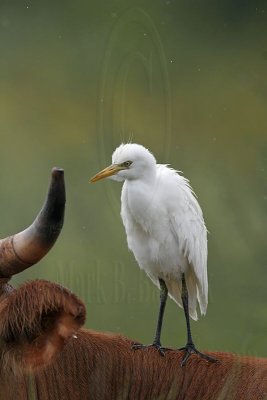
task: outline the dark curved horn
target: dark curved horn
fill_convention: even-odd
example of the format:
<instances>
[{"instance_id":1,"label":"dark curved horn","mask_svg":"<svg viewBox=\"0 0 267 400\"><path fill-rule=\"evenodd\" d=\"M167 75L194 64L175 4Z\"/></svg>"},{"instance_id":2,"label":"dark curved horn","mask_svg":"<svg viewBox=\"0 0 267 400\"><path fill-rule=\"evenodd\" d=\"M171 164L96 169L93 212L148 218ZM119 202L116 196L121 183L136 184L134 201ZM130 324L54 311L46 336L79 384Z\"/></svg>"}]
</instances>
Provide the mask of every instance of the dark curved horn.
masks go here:
<instances>
[{"instance_id":1,"label":"dark curved horn","mask_svg":"<svg viewBox=\"0 0 267 400\"><path fill-rule=\"evenodd\" d=\"M36 263L51 249L60 233L64 221L65 197L64 170L57 168L52 168L51 180L46 200L41 210L32 224L28 228L21 232L7 238L0 240L0 278L8 278L20 272Z\"/></svg>"}]
</instances>

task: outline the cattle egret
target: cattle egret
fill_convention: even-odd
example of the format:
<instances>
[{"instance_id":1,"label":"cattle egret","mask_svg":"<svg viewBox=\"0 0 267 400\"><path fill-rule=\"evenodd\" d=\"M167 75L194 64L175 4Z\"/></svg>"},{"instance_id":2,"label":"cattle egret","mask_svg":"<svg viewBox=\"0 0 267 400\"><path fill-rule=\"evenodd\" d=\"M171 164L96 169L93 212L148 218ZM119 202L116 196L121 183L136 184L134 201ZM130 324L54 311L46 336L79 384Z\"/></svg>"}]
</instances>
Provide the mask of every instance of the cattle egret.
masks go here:
<instances>
[{"instance_id":1,"label":"cattle egret","mask_svg":"<svg viewBox=\"0 0 267 400\"><path fill-rule=\"evenodd\" d=\"M208 302L207 259L207 231L201 209L192 190L188 180L182 176L175 170L166 165L158 164L152 153L142 145L129 143L120 145L114 152L112 156L112 164L91 178L92 183L107 177L117 181L124 181L121 196L121 216L126 231L128 247L133 253L139 265L160 289L160 306L155 338L152 345L146 346L138 344L133 345L134 350L153 346L163 355L168 349L161 346L161 331L165 306L168 294L185 312L187 330L187 342L184 348L178 349L185 351L181 365L185 364L190 355L194 353L209 361L216 361L216 360L198 351L195 346L192 338L189 315L193 320L197 320L197 304L198 302L201 314L205 314Z\"/></svg>"}]
</instances>

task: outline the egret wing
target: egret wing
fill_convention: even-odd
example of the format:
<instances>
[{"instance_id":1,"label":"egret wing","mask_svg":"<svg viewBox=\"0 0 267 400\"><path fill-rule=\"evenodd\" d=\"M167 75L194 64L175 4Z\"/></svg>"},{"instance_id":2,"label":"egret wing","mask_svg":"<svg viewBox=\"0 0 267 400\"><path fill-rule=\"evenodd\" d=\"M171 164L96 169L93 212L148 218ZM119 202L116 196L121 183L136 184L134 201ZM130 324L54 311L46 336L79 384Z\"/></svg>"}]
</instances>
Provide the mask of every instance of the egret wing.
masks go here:
<instances>
[{"instance_id":1,"label":"egret wing","mask_svg":"<svg viewBox=\"0 0 267 400\"><path fill-rule=\"evenodd\" d=\"M172 170L175 175L175 179L177 183L177 190L172 201L176 201L175 206L170 204L170 223L172 231L178 244L178 249L188 261L188 267L186 273L186 278L189 294L189 299L194 302L194 298L198 298L201 314L205 314L207 306L208 300L207 262L207 231L201 209L193 192L188 180L181 176L176 171ZM193 305L191 301L191 307L193 313Z\"/></svg>"}]
</instances>

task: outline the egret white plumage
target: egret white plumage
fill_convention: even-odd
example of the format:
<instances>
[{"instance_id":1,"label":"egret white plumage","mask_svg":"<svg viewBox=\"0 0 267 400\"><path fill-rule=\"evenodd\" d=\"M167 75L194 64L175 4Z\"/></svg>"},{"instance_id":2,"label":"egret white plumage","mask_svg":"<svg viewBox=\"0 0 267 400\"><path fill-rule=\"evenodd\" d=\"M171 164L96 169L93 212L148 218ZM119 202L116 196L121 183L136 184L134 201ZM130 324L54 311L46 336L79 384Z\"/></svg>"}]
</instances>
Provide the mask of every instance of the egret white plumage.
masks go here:
<instances>
[{"instance_id":1,"label":"egret white plumage","mask_svg":"<svg viewBox=\"0 0 267 400\"><path fill-rule=\"evenodd\" d=\"M155 158L151 152L140 144L121 144L114 152L112 156L112 164L91 178L91 183L107 177L119 181L124 181L121 196L121 216L126 231L128 247L133 253L139 265L160 289L160 307L155 338L152 345L163 355L167 349L161 346L161 330L165 306L168 295L184 310L187 328L187 343L182 349L185 353L182 363L183 366L191 354L195 353L209 361L215 361L214 359L198 351L195 346L192 338L189 315L193 320L197 320L197 304L198 302L201 314L205 314L208 302L207 257L207 232L201 209L192 190L188 180L167 165L157 164ZM136 344L135 349L143 348L147 346Z\"/></svg>"}]
</instances>

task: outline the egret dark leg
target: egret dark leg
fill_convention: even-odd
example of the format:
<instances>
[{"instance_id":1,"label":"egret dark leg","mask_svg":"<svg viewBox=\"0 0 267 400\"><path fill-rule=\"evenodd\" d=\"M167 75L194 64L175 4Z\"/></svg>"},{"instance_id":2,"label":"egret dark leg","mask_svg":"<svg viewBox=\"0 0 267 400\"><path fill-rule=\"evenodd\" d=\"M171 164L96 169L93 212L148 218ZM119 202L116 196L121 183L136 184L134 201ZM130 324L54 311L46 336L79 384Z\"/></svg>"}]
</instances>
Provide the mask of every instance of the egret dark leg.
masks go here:
<instances>
[{"instance_id":1,"label":"egret dark leg","mask_svg":"<svg viewBox=\"0 0 267 400\"><path fill-rule=\"evenodd\" d=\"M186 283L185 276L186 275L182 274L182 301L186 320L187 332L187 343L185 347L178 349L185 352L184 356L181 363L181 367L185 365L188 359L192 354L196 354L202 358L210 362L217 362L217 360L216 359L212 357L202 353L197 350L193 342L191 330L189 313L188 298L188 293Z\"/></svg>"},{"instance_id":2,"label":"egret dark leg","mask_svg":"<svg viewBox=\"0 0 267 400\"><path fill-rule=\"evenodd\" d=\"M153 343L150 345L134 344L132 347L134 350L147 348L150 347L155 347L159 352L162 356L164 356L166 351L170 350L161 346L161 332L164 314L167 298L168 294L168 290L166 285L163 279L159 278L160 290L160 305L158 318L155 336Z\"/></svg>"},{"instance_id":3,"label":"egret dark leg","mask_svg":"<svg viewBox=\"0 0 267 400\"><path fill-rule=\"evenodd\" d=\"M164 314L166 303L167 302L168 290L164 280L160 279L159 278L160 290L160 305L158 318L155 336L153 343L153 345L159 348L161 348L161 332Z\"/></svg>"}]
</instances>

